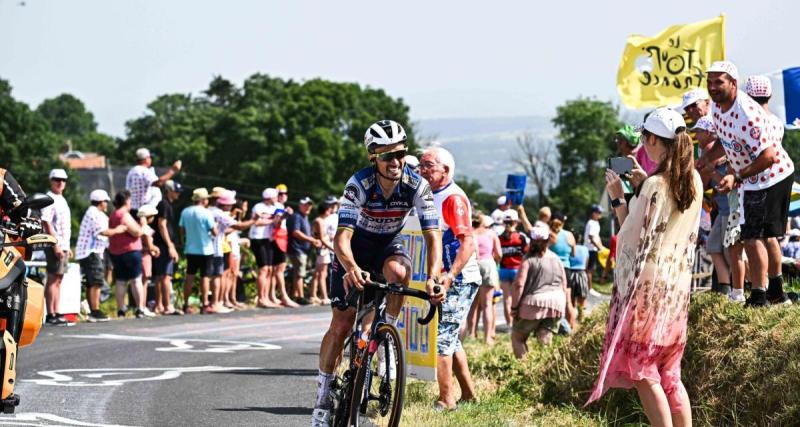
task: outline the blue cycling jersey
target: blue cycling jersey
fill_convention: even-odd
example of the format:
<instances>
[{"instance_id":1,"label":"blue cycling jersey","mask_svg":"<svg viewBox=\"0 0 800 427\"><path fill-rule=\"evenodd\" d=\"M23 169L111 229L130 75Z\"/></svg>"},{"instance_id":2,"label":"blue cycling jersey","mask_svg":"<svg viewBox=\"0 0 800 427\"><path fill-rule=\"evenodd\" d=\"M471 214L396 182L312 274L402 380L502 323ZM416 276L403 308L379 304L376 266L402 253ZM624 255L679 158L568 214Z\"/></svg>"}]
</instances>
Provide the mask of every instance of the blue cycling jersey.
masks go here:
<instances>
[{"instance_id":1,"label":"blue cycling jersey","mask_svg":"<svg viewBox=\"0 0 800 427\"><path fill-rule=\"evenodd\" d=\"M385 196L377 182L375 166L370 166L359 171L350 178L345 187L343 201L340 207L338 227L354 230L355 236L382 241L389 240L401 231L412 208L416 208L422 230L437 230L439 226L439 219L433 199L433 195L428 182L406 165L399 183L391 195Z\"/></svg>"}]
</instances>

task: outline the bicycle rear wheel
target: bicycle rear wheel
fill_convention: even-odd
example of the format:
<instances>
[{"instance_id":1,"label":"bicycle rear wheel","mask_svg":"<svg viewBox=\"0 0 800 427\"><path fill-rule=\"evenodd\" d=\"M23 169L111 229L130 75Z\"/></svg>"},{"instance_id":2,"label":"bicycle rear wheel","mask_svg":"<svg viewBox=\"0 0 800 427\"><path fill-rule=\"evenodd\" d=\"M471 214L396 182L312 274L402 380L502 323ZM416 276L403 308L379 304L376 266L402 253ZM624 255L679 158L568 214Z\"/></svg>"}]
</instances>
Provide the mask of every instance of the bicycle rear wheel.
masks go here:
<instances>
[{"instance_id":1,"label":"bicycle rear wheel","mask_svg":"<svg viewBox=\"0 0 800 427\"><path fill-rule=\"evenodd\" d=\"M401 336L395 327L387 323L378 327L375 339L378 349L375 354L370 355L365 352L353 384L353 399L350 404L350 424L356 426L361 425L390 426L394 427L399 425L404 398L406 376L403 343ZM380 358L379 354L383 352L384 356Z\"/></svg>"}]
</instances>

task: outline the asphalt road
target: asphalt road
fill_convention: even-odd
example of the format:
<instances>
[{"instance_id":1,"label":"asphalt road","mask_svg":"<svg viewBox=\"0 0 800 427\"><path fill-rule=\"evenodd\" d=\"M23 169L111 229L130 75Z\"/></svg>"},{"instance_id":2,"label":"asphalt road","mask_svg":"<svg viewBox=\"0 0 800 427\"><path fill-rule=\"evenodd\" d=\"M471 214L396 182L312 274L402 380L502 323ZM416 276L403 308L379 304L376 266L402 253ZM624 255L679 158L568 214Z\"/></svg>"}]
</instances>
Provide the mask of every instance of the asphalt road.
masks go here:
<instances>
[{"instance_id":1,"label":"asphalt road","mask_svg":"<svg viewBox=\"0 0 800 427\"><path fill-rule=\"evenodd\" d=\"M45 327L34 345L20 351L17 393L21 395L22 401L14 416L0 415L0 425L116 425L139 426L180 425L283 425L308 425L316 386L318 347L330 317L330 307L306 307L295 310L252 310L222 315L205 316L197 315L148 319L129 319L98 324L82 323L72 327Z\"/></svg>"},{"instance_id":2,"label":"asphalt road","mask_svg":"<svg viewBox=\"0 0 800 427\"><path fill-rule=\"evenodd\" d=\"M148 319L128 319L97 324L81 323L72 327L44 327L35 344L20 351L17 392L23 398L14 415L0 415L0 425L49 426L103 426L112 425L135 426L221 426L305 426L309 424L316 388L318 345L330 319L330 307L305 307L294 310L251 310L223 315L167 317ZM505 331L501 307L498 303L498 331ZM588 298L590 307L608 298L592 297Z\"/></svg>"}]
</instances>

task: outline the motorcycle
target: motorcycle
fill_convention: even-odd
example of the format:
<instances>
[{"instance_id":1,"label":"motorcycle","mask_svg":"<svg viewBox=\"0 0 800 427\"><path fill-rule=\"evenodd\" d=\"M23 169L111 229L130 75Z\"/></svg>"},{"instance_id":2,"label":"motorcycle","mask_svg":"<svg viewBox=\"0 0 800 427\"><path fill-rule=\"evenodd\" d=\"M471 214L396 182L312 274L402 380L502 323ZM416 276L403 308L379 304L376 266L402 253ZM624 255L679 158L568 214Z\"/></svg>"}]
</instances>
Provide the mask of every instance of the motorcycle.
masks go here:
<instances>
[{"instance_id":1,"label":"motorcycle","mask_svg":"<svg viewBox=\"0 0 800 427\"><path fill-rule=\"evenodd\" d=\"M53 198L43 194L34 194L27 198L17 207L6 213L7 217L0 221L0 232L3 242L0 246L0 322L0 333L2 337L0 344L0 403L3 413L12 414L20 402L20 397L14 393L18 353L18 349L33 344L43 323L44 305L44 288L42 284L27 277L26 261L30 260L31 252L54 246L56 241L53 236L43 233L42 222L31 213L54 203Z\"/></svg>"}]
</instances>

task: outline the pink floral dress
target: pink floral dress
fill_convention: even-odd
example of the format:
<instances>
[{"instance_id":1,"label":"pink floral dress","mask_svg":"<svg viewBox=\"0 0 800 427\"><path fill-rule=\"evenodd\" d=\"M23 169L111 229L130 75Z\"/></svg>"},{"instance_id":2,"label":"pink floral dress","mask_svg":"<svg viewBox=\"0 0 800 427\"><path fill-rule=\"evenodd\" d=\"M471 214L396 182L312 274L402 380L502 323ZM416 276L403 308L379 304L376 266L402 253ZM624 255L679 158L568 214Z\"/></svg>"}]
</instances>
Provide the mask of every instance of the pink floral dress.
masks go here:
<instances>
[{"instance_id":1,"label":"pink floral dress","mask_svg":"<svg viewBox=\"0 0 800 427\"><path fill-rule=\"evenodd\" d=\"M666 181L660 174L649 178L643 184L639 195L631 201L629 214L619 232L614 286L600 364L600 372L587 404L599 399L609 388L632 388L635 381L649 379L661 384L667 396L672 412L679 412L682 394L686 393L681 381L680 365L686 343L687 320L692 270L701 209L702 187L699 175L694 171L695 200L687 210L680 212L677 208Z\"/></svg>"}]
</instances>

